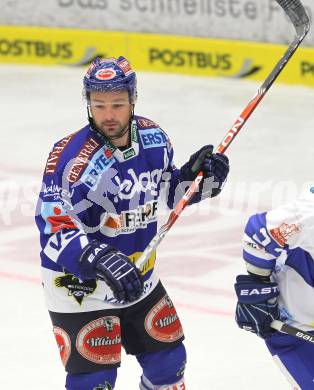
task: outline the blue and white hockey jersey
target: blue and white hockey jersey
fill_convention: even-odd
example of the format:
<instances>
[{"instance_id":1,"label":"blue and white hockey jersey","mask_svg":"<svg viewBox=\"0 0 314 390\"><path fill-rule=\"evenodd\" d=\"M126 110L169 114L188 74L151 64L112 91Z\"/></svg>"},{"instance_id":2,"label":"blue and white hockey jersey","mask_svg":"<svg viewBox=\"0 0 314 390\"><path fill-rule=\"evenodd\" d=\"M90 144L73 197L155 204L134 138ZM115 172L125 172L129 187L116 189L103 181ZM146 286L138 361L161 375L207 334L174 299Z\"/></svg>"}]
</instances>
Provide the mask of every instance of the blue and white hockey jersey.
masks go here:
<instances>
[{"instance_id":1,"label":"blue and white hockey jersey","mask_svg":"<svg viewBox=\"0 0 314 390\"><path fill-rule=\"evenodd\" d=\"M314 186L309 186L296 201L265 213L253 215L249 220L245 229L243 255L248 271L261 275L271 275L272 279L278 283L280 292L279 301L282 318L288 323L296 326L304 330L314 330L314 204Z\"/></svg>"},{"instance_id":2,"label":"blue and white hockey jersey","mask_svg":"<svg viewBox=\"0 0 314 390\"><path fill-rule=\"evenodd\" d=\"M108 286L103 281L97 281L97 289L92 291L88 286L82 285L84 276L80 274L78 263L82 250L90 240L108 243L128 256L135 262L157 232L157 211L163 185L168 205L172 208L175 189L178 184L179 170L174 167L172 146L166 134L157 124L146 118L134 116L131 126L131 143L129 148L122 150L115 147L106 139L87 126L75 133L69 135L55 144L49 155L45 169L42 188L37 207L36 223L40 231L41 255L43 278L48 307L52 311L66 312L90 310L96 310L119 305L115 300ZM146 268L144 277L145 283L143 299L159 281L154 273L155 253L153 253ZM71 305L59 291L74 295L88 296L88 305L83 302L87 300L71 300ZM69 287L69 281L72 276L75 283ZM67 274L67 282L61 278Z\"/></svg>"}]
</instances>

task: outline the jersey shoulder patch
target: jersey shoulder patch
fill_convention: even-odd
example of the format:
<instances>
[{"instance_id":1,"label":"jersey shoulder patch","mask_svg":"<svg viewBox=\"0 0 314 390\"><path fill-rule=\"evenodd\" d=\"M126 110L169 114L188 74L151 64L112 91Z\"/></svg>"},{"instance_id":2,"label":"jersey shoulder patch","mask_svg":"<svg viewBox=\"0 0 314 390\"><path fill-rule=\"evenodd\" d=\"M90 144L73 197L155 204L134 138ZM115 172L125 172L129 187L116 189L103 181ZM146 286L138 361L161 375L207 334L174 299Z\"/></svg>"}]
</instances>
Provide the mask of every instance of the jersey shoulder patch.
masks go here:
<instances>
[{"instance_id":1,"label":"jersey shoulder patch","mask_svg":"<svg viewBox=\"0 0 314 390\"><path fill-rule=\"evenodd\" d=\"M168 136L163 129L161 129L159 125L149 119L142 117L137 117L137 126L139 135L143 148L146 149L162 147L167 147L169 150L171 147L171 143Z\"/></svg>"},{"instance_id":2,"label":"jersey shoulder patch","mask_svg":"<svg viewBox=\"0 0 314 390\"><path fill-rule=\"evenodd\" d=\"M151 120L147 118L138 116L135 116L136 121L137 125L137 127L139 130L144 129L148 129L157 128L161 127L158 124Z\"/></svg>"},{"instance_id":3,"label":"jersey shoulder patch","mask_svg":"<svg viewBox=\"0 0 314 390\"><path fill-rule=\"evenodd\" d=\"M82 129L76 132L70 134L63 138L59 141L55 143L52 149L49 154L44 172L46 176L52 175L56 173L59 167L60 167L72 159L75 159L81 150L84 149L83 151L91 149L90 143L93 143L92 137L97 139L90 130L88 125Z\"/></svg>"},{"instance_id":4,"label":"jersey shoulder patch","mask_svg":"<svg viewBox=\"0 0 314 390\"><path fill-rule=\"evenodd\" d=\"M48 175L55 173L56 170L58 166L61 156L70 142L74 137L76 133L73 133L63 138L55 144L49 154L46 164L45 170L45 174Z\"/></svg>"}]
</instances>

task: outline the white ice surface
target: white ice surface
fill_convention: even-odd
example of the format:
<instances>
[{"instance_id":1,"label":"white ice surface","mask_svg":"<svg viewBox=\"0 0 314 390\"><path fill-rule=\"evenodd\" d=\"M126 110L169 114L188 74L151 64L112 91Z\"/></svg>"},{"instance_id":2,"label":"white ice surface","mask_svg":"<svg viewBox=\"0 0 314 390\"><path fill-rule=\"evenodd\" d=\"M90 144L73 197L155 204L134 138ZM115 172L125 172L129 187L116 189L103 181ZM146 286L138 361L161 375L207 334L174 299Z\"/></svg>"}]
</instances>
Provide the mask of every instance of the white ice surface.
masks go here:
<instances>
[{"instance_id":1,"label":"white ice surface","mask_svg":"<svg viewBox=\"0 0 314 390\"><path fill-rule=\"evenodd\" d=\"M185 330L188 359L186 374L187 390L269 389L283 390L291 388L273 362L262 341L253 335L238 329L233 319L235 303L233 284L236 274L244 271L241 256L241 231L250 213L266 209L295 196L306 182L313 180L314 130L313 102L314 90L275 84L227 152L231 162L230 178L220 198L186 210L160 246L158 269L179 313ZM51 325L44 305L39 277L38 234L33 222L34 207L44 165L50 148L55 141L85 125L85 110L81 95L81 79L85 70L74 68L48 68L1 65L0 70L0 116L1 120L0 137L0 281L1 291L0 360L1 364L0 389L19 388L27 390L55 390L64 388L64 373L51 331ZM242 80L198 78L172 75L139 73L139 100L135 111L157 122L167 131L175 147L177 165L184 163L188 156L204 144L211 143L217 145L260 85ZM116 387L119 390L136 390L140 371L133 358L124 355Z\"/></svg>"}]
</instances>

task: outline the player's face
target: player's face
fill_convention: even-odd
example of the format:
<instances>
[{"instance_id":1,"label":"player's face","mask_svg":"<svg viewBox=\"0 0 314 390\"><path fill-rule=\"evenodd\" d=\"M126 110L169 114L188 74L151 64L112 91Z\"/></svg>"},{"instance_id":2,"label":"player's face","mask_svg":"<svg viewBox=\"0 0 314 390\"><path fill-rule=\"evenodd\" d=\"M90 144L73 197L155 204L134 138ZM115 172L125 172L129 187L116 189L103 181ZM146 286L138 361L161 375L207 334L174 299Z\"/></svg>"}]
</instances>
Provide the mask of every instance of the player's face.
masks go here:
<instances>
[{"instance_id":1,"label":"player's face","mask_svg":"<svg viewBox=\"0 0 314 390\"><path fill-rule=\"evenodd\" d=\"M97 129L116 144L120 144L123 139L117 141L125 132L125 130L129 125L130 118L132 114L132 109L133 107L129 100L129 96L127 91L120 91L116 92L110 92L106 93L100 92L91 92L90 99L91 113ZM122 138L128 139L128 131Z\"/></svg>"}]
</instances>

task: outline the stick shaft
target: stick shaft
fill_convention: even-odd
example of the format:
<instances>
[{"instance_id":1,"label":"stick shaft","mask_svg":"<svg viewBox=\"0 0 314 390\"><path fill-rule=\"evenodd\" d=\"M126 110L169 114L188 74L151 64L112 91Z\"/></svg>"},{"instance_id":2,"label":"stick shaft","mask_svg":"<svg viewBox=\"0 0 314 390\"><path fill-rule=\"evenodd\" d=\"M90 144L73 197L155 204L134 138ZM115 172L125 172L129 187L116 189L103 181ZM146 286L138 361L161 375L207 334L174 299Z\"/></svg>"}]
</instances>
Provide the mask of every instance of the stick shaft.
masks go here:
<instances>
[{"instance_id":1,"label":"stick shaft","mask_svg":"<svg viewBox=\"0 0 314 390\"><path fill-rule=\"evenodd\" d=\"M310 334L310 333L291 326L285 323L278 320L276 320L272 322L271 327L282 333L288 334L294 336L310 343L314 344L314 334Z\"/></svg>"}]
</instances>

